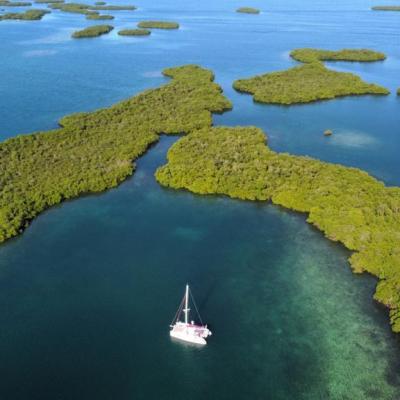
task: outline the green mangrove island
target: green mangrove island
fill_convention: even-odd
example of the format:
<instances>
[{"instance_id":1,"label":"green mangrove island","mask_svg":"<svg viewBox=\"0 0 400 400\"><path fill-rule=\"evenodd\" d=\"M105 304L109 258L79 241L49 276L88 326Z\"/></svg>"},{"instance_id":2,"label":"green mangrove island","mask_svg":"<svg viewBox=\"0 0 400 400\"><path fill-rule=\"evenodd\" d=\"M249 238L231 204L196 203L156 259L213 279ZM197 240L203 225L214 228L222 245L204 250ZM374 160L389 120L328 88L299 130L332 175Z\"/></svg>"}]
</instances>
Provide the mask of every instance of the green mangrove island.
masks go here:
<instances>
[{"instance_id":1,"label":"green mangrove island","mask_svg":"<svg viewBox=\"0 0 400 400\"><path fill-rule=\"evenodd\" d=\"M106 14L102 14L92 13L94 14L90 13L92 14L87 14L86 17L87 20L113 20L114 18L114 16Z\"/></svg>"},{"instance_id":2,"label":"green mangrove island","mask_svg":"<svg viewBox=\"0 0 400 400\"><path fill-rule=\"evenodd\" d=\"M172 146L168 152L168 163L156 171L156 179L160 184L175 189L186 189L198 194L218 194L245 200L260 201L268 201L286 208L308 214L307 221L317 227L331 240L340 242L353 253L349 260L354 272L360 273L366 271L378 277L379 281L374 298L390 308L390 318L393 330L400 333L400 187L387 187L382 183L361 170L328 163L306 157L297 156L271 151L265 144L266 139L262 130L254 127L223 127L213 128L207 127L190 134L181 139Z\"/></svg>"},{"instance_id":3,"label":"green mangrove island","mask_svg":"<svg viewBox=\"0 0 400 400\"><path fill-rule=\"evenodd\" d=\"M60 122L60 128L52 131L17 136L0 143L0 242L19 234L28 226L30 221L42 211L65 200L89 193L100 192L116 186L133 173L135 166L132 162L147 150L149 146L157 141L160 134L170 134L189 133L202 128L212 127L211 112L221 112L231 108L231 103L223 96L221 88L213 82L214 77L211 71L192 65L175 68L165 69L164 75L171 77L171 81L156 89L151 89L111 107L93 112L74 114L63 118Z\"/></svg>"},{"instance_id":4,"label":"green mangrove island","mask_svg":"<svg viewBox=\"0 0 400 400\"><path fill-rule=\"evenodd\" d=\"M359 77L351 73L346 73L333 71L327 68L322 63L311 63L294 67L290 69L283 71L274 72L245 79L236 80L233 85L236 90L240 92L253 94L254 101L265 103L289 105L293 104L306 103L323 100L352 95L386 95L391 93L383 87L365 82Z\"/></svg>"},{"instance_id":5,"label":"green mangrove island","mask_svg":"<svg viewBox=\"0 0 400 400\"><path fill-rule=\"evenodd\" d=\"M376 6L372 7L372 10L379 11L400 11L400 6Z\"/></svg>"},{"instance_id":6,"label":"green mangrove island","mask_svg":"<svg viewBox=\"0 0 400 400\"><path fill-rule=\"evenodd\" d=\"M118 32L118 35L125 36L147 36L151 34L151 31L146 29L123 29Z\"/></svg>"},{"instance_id":7,"label":"green mangrove island","mask_svg":"<svg viewBox=\"0 0 400 400\"><path fill-rule=\"evenodd\" d=\"M140 21L137 26L140 28L149 29L177 29L179 28L179 24L175 22L155 21Z\"/></svg>"},{"instance_id":8,"label":"green mangrove island","mask_svg":"<svg viewBox=\"0 0 400 400\"><path fill-rule=\"evenodd\" d=\"M35 0L35 3L42 4L51 4L64 3L65 0Z\"/></svg>"},{"instance_id":9,"label":"green mangrove island","mask_svg":"<svg viewBox=\"0 0 400 400\"><path fill-rule=\"evenodd\" d=\"M236 10L236 12L240 13L253 14L259 14L260 12L260 10L255 8L249 7L241 7Z\"/></svg>"},{"instance_id":10,"label":"green mangrove island","mask_svg":"<svg viewBox=\"0 0 400 400\"><path fill-rule=\"evenodd\" d=\"M337 51L324 50L320 49L302 48L291 51L290 56L294 59L300 62L305 63L309 63L319 61L338 61L361 62L370 62L381 61L386 59L386 55L383 53L370 50L366 49L344 49Z\"/></svg>"},{"instance_id":11,"label":"green mangrove island","mask_svg":"<svg viewBox=\"0 0 400 400\"><path fill-rule=\"evenodd\" d=\"M75 13L87 15L88 14L99 14L97 13L89 10L89 5L78 3L60 3L56 2L58 3L50 3L49 6L50 8L70 13Z\"/></svg>"},{"instance_id":12,"label":"green mangrove island","mask_svg":"<svg viewBox=\"0 0 400 400\"><path fill-rule=\"evenodd\" d=\"M28 2L15 1L1 0L0 1L0 6L9 7L23 7L32 6L32 3Z\"/></svg>"},{"instance_id":13,"label":"green mangrove island","mask_svg":"<svg viewBox=\"0 0 400 400\"><path fill-rule=\"evenodd\" d=\"M88 6L89 10L108 11L131 11L136 10L136 7L132 5L120 5L122 6L112 5L97 4L94 6Z\"/></svg>"},{"instance_id":14,"label":"green mangrove island","mask_svg":"<svg viewBox=\"0 0 400 400\"><path fill-rule=\"evenodd\" d=\"M19 20L26 21L37 20L41 20L43 16L51 12L47 10L44 10L32 9L21 13L8 13L1 15L0 16L0 21L3 20Z\"/></svg>"},{"instance_id":15,"label":"green mangrove island","mask_svg":"<svg viewBox=\"0 0 400 400\"><path fill-rule=\"evenodd\" d=\"M82 14L87 15L96 15L99 13L96 11L111 11L130 10L134 10L137 8L132 5L119 5L119 6L99 4L95 5L90 5L82 3L68 3L52 1L49 5L50 8L59 10L65 12Z\"/></svg>"},{"instance_id":16,"label":"green mangrove island","mask_svg":"<svg viewBox=\"0 0 400 400\"><path fill-rule=\"evenodd\" d=\"M102 35L107 34L112 31L114 27L110 25L94 25L89 27L88 27L78 31L75 31L71 36L74 38L90 38L97 37Z\"/></svg>"},{"instance_id":17,"label":"green mangrove island","mask_svg":"<svg viewBox=\"0 0 400 400\"><path fill-rule=\"evenodd\" d=\"M252 94L255 102L287 105L305 103L353 95L387 95L391 92L385 88L375 84L365 82L355 74L334 71L328 68L321 62L322 60L371 61L381 60L385 58L384 54L365 49L355 50L328 51L315 49L298 49L291 52L291 56L295 59L305 63L283 71L278 71L249 78L236 80L233 84L234 89L240 92Z\"/></svg>"}]
</instances>

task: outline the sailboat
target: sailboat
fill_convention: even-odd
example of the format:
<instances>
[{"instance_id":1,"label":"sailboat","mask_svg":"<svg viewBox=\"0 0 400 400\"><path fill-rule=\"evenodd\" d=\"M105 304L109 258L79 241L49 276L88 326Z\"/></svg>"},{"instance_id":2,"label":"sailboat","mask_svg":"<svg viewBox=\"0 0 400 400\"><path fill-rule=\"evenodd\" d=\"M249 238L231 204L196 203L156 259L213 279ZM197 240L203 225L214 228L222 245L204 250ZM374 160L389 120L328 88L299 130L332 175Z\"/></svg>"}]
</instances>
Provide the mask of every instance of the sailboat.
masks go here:
<instances>
[{"instance_id":1,"label":"sailboat","mask_svg":"<svg viewBox=\"0 0 400 400\"><path fill-rule=\"evenodd\" d=\"M192 294L187 283L186 287L185 294L183 298L175 316L170 326L170 336L177 339L188 342L203 345L207 344L205 339L213 333L207 328L207 325L203 325L200 315L198 311ZM190 297L191 297L200 321L202 325L198 325L193 321L189 322L189 316L190 310L189 305ZM181 321L181 314L184 313L184 322Z\"/></svg>"}]
</instances>

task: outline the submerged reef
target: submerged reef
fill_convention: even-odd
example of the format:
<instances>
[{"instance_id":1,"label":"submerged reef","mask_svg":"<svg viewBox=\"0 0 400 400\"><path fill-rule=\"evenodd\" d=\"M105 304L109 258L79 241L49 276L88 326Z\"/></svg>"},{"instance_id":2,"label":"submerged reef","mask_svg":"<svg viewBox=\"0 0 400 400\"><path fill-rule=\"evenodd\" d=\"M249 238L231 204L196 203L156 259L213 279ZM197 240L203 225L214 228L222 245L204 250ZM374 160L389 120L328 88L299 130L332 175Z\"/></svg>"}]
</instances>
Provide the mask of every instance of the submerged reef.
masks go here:
<instances>
[{"instance_id":1,"label":"submerged reef","mask_svg":"<svg viewBox=\"0 0 400 400\"><path fill-rule=\"evenodd\" d=\"M47 11L49 10L44 10L33 9L20 13L8 13L1 15L0 16L0 21L3 20L20 20L25 21L40 20L44 17L43 16L51 12Z\"/></svg>"},{"instance_id":2,"label":"submerged reef","mask_svg":"<svg viewBox=\"0 0 400 400\"><path fill-rule=\"evenodd\" d=\"M72 35L73 38L91 38L100 36L106 34L110 32L114 29L113 26L109 25L94 25L75 32Z\"/></svg>"},{"instance_id":3,"label":"submerged reef","mask_svg":"<svg viewBox=\"0 0 400 400\"><path fill-rule=\"evenodd\" d=\"M123 29L118 32L118 35L125 36L147 36L151 34L151 31L150 31L146 29Z\"/></svg>"},{"instance_id":4,"label":"submerged reef","mask_svg":"<svg viewBox=\"0 0 400 400\"><path fill-rule=\"evenodd\" d=\"M149 29L177 29L179 28L179 24L175 22L155 21L142 21L138 23L138 27L140 28Z\"/></svg>"},{"instance_id":5,"label":"submerged reef","mask_svg":"<svg viewBox=\"0 0 400 400\"><path fill-rule=\"evenodd\" d=\"M370 61L384 60L386 56L382 53L364 49L346 49L338 51L331 51L315 49L298 49L291 52L291 57L306 64L303 64L289 69L237 80L233 83L233 87L240 92L253 94L254 101L265 103L288 105L318 101L353 95L386 95L390 93L386 88L375 84L365 82L355 74L334 71L325 67L321 61Z\"/></svg>"},{"instance_id":6,"label":"submerged reef","mask_svg":"<svg viewBox=\"0 0 400 400\"><path fill-rule=\"evenodd\" d=\"M208 127L190 134L176 142L168 152L168 163L156 171L156 179L160 184L175 189L186 189L199 194L220 194L239 199L257 201L270 201L286 208L308 214L307 221L317 227L331 240L339 242L353 252L349 261L355 273L368 272L379 278L375 295L375 299L390 308L390 315L393 331L400 333L400 187L388 187L362 170L324 162L306 157L274 152L265 145L265 133L260 129L253 127L224 127L212 128Z\"/></svg>"}]
</instances>

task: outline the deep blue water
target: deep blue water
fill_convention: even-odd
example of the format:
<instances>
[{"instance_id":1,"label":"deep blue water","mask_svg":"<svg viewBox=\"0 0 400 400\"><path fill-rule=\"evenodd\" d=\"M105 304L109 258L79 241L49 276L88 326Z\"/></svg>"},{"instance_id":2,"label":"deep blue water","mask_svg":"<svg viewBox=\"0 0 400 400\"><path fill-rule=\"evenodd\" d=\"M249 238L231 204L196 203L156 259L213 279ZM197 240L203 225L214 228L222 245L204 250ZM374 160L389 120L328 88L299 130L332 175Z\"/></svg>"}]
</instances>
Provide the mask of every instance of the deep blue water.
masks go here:
<instances>
[{"instance_id":1,"label":"deep blue water","mask_svg":"<svg viewBox=\"0 0 400 400\"><path fill-rule=\"evenodd\" d=\"M320 233L305 223L305 217L267 204L235 201L220 197L205 197L163 189L153 179L154 170L165 161L165 153L176 138L164 138L139 161L136 174L115 190L65 203L42 214L23 235L0 246L0 400L153 399L324 399L396 400L400 398L400 339L391 333L386 310L373 302L374 278L353 275L348 266L349 251L324 239ZM194 62L212 69L234 106L233 111L213 117L216 125L258 125L267 132L269 144L274 150L303 154L364 169L391 185L400 185L400 112L395 90L400 86L399 13L370 12L373 1L277 1L182 1L162 0L153 4L140 0L136 12L114 12L116 29L109 35L91 40L70 40L70 32L93 23L78 15L54 12L38 22L0 21L1 76L0 85L0 138L56 127L58 118L71 112L91 110L106 106L167 81L161 74L162 68ZM291 49L304 46L329 48L366 47L386 52L387 61L372 64L330 63L333 69L355 72L366 80L387 86L394 93L386 97L347 98L301 106L284 107L255 104L250 96L238 94L230 88L234 79L296 65L287 55ZM200 349L169 341L168 326L189 280L203 316L215 331L207 346ZM156 31L148 38L120 38L116 30L132 26L141 19L160 19L181 22L179 31ZM257 6L264 11L258 16L236 14L233 10L242 5ZM336 132L330 139L321 134L326 128Z\"/></svg>"}]
</instances>

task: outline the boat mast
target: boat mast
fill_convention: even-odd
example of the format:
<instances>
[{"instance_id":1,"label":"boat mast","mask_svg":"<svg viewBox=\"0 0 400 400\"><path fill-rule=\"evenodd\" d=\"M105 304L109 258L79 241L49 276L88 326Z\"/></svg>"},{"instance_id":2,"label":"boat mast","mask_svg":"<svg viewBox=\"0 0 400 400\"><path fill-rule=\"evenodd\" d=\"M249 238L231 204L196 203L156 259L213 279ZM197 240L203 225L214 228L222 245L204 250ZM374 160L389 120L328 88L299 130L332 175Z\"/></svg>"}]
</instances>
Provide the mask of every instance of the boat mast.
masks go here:
<instances>
[{"instance_id":1,"label":"boat mast","mask_svg":"<svg viewBox=\"0 0 400 400\"><path fill-rule=\"evenodd\" d=\"M185 315L185 324L188 324L188 316L190 309L188 308L189 304L189 286L187 283L186 287L185 298L185 307L183 311L184 311Z\"/></svg>"}]
</instances>

